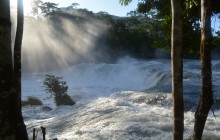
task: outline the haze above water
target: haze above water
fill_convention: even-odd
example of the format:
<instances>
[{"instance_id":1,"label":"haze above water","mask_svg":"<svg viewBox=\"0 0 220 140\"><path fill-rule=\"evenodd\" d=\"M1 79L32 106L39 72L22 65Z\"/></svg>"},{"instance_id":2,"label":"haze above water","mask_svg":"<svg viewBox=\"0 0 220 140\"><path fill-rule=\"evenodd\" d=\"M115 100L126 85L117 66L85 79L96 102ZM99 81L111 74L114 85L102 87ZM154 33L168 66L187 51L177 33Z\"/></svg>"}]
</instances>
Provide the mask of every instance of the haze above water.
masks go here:
<instances>
[{"instance_id":1,"label":"haze above water","mask_svg":"<svg viewBox=\"0 0 220 140\"><path fill-rule=\"evenodd\" d=\"M172 107L171 83L170 60L137 60L129 58L124 58L113 64L99 63L101 64L85 63L75 64L71 67L65 70L49 71L38 73L24 73L22 78L23 100L30 96L37 97L43 101L44 105L53 108L52 112L43 107L31 106L27 106L23 108L23 113L29 134L31 134L33 128L39 128L43 126L47 128L47 139L52 138L75 140L84 140L88 139L101 140L109 139L120 140L132 140L136 139L143 140L172 139L172 126L173 122ZM188 139L191 135L194 122L194 113L200 90L200 78L199 61L195 60L185 60L184 71L185 122L185 130L184 139ZM76 101L76 105L72 106L64 106L56 107L52 99L45 99L47 96L42 86L43 80L45 74L54 74L58 76L62 76L67 82L69 86L69 95ZM220 137L220 124L219 126L220 115L219 106L215 103L215 116L210 112L204 133L204 140L218 140ZM220 82L220 61L213 61L213 78L215 93L215 97L219 100ZM39 134L38 138L42 137Z\"/></svg>"}]
</instances>

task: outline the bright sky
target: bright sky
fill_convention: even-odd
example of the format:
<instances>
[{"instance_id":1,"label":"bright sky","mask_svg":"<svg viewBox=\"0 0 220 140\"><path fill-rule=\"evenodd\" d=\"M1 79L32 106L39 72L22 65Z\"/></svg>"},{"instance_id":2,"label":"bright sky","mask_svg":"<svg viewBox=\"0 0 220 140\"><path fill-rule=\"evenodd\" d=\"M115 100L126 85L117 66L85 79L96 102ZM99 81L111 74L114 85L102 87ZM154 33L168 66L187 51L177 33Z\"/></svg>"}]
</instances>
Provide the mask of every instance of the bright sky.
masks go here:
<instances>
[{"instance_id":1,"label":"bright sky","mask_svg":"<svg viewBox=\"0 0 220 140\"><path fill-rule=\"evenodd\" d=\"M134 1L127 6L123 6L119 4L119 0L41 0L44 2L51 2L59 4L58 7L65 7L69 6L73 3L77 3L79 4L78 8L85 8L89 10L94 12L95 13L102 11L108 12L110 14L118 16L126 16L128 12L129 12L136 9L138 1L136 0L132 0ZM31 11L30 0L23 0L24 2L24 13L27 14ZM11 4L15 7L16 3L17 0L11 0Z\"/></svg>"},{"instance_id":2,"label":"bright sky","mask_svg":"<svg viewBox=\"0 0 220 140\"><path fill-rule=\"evenodd\" d=\"M96 13L102 11L108 12L109 13L113 15L122 16L126 16L126 14L132 10L136 9L137 7L137 0L132 0L134 1L127 6L123 6L119 4L119 0L42 0L44 1L48 1L56 3L60 4L59 5L59 7L66 7L72 4L73 3L77 3L79 4L79 8L87 8L87 9Z\"/></svg>"}]
</instances>

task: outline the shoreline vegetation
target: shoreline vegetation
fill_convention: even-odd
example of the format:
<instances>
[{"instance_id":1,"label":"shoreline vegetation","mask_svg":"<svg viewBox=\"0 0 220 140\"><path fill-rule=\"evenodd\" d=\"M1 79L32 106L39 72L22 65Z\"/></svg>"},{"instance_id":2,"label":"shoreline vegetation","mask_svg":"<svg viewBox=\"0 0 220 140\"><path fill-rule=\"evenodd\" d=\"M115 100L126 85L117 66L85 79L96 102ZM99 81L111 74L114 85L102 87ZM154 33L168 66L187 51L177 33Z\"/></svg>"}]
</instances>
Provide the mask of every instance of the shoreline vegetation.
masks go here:
<instances>
[{"instance_id":1,"label":"shoreline vegetation","mask_svg":"<svg viewBox=\"0 0 220 140\"><path fill-rule=\"evenodd\" d=\"M23 44L22 67L24 71L43 69L56 69L57 67L61 68L78 63L90 62L99 63L115 63L119 58L127 56L138 59L170 59L170 41L165 33L163 33L162 22L154 18L147 14L128 15L127 17L118 17L105 12L94 13L86 9L79 9L68 7L63 7L51 12L42 13L35 16L26 16L24 22L24 35ZM183 46L187 46L189 47L184 47L183 54L184 59L199 59L199 44L191 44L197 42L195 38L187 38ZM216 44L212 54L212 59L220 59L220 48L218 42L220 36L215 36L213 43ZM39 29L46 29L42 31ZM193 48L187 48L193 46ZM43 48L44 52L41 51Z\"/></svg>"}]
</instances>

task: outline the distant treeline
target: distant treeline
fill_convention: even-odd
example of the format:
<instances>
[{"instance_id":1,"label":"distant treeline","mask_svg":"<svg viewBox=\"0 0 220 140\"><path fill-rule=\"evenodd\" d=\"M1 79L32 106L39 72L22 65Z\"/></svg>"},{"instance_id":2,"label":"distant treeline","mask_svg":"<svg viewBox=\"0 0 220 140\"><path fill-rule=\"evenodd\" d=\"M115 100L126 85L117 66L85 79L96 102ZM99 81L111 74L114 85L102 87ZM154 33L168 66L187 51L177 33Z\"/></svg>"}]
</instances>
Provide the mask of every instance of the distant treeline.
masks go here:
<instances>
[{"instance_id":1,"label":"distant treeline","mask_svg":"<svg viewBox=\"0 0 220 140\"><path fill-rule=\"evenodd\" d=\"M164 59L170 58L170 47L167 39L163 33L160 20L155 20L152 16L148 14L144 14L132 15L125 17L119 17L111 15L106 12L93 13L93 12L86 9L79 9L71 7L65 7L63 8L59 8L59 10L54 10L50 11L42 16L32 17L26 17L25 23L37 26L40 25L37 23L45 22L49 23L53 28L51 29L57 30L53 34L57 40L62 40L63 49L69 48L69 52L74 52L71 54L76 55L76 51L77 53L77 57L81 57L80 61L89 60L91 57L93 61L113 62L119 58L125 56L129 56L140 59L147 59L166 58ZM183 57L188 58L199 58L199 51L194 51L189 53L186 50ZM88 42L86 47L89 48L86 53L78 52L76 48L84 47L83 46L87 40ZM216 60L220 58L219 55L214 55ZM219 54L219 50L218 48L214 50ZM77 41L79 37L83 42ZM67 27L64 21L69 23ZM74 31L69 32L68 30L73 30L74 27ZM61 38L69 38L68 40ZM68 63L72 63L70 59ZM90 49L89 45L93 46ZM79 43L72 43L77 42Z\"/></svg>"}]
</instances>

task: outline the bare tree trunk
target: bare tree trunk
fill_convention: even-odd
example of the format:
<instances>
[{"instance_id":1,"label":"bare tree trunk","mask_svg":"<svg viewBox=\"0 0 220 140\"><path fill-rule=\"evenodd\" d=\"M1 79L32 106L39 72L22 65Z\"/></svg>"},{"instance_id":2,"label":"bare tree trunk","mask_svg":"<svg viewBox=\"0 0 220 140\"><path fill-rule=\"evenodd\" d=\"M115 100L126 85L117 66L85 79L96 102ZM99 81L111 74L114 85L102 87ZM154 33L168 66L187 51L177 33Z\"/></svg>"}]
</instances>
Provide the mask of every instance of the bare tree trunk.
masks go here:
<instances>
[{"instance_id":1,"label":"bare tree trunk","mask_svg":"<svg viewBox=\"0 0 220 140\"><path fill-rule=\"evenodd\" d=\"M14 95L15 91L12 85L13 85L13 66L12 61L11 40L11 32L10 11L10 1L8 0L1 0L0 3L0 140L15 140L16 138L16 99Z\"/></svg>"},{"instance_id":2,"label":"bare tree trunk","mask_svg":"<svg viewBox=\"0 0 220 140\"><path fill-rule=\"evenodd\" d=\"M172 69L172 90L174 105L174 119L173 138L175 140L182 140L183 138L184 124L184 111L183 90L183 70L182 51L182 37L183 17L183 1L181 0L171 0L172 10L172 22L171 47Z\"/></svg>"},{"instance_id":3,"label":"bare tree trunk","mask_svg":"<svg viewBox=\"0 0 220 140\"><path fill-rule=\"evenodd\" d=\"M45 139L46 133L46 128L41 126L41 128L43 136L43 140L47 140Z\"/></svg>"},{"instance_id":4,"label":"bare tree trunk","mask_svg":"<svg viewBox=\"0 0 220 140\"><path fill-rule=\"evenodd\" d=\"M10 11L10 0L1 0L0 3L0 140L26 140L28 139L26 130L21 113L21 101L20 97L21 97L20 87L18 83L19 77L20 70L18 61L20 62L21 61L17 59L17 55L16 54L15 63L18 64L14 70L13 67L12 55L11 40L11 34ZM17 31L15 47L18 48L14 51L19 51L19 44L21 44L23 28L23 25ZM18 26L24 23L23 22L23 17L19 17L18 22ZM22 16L23 16L23 11L20 11L22 12L18 14L18 18L22 13ZM22 4L22 1L18 1L18 3ZM22 7L19 7L18 10L21 10ZM16 76L17 78L14 77Z\"/></svg>"},{"instance_id":5,"label":"bare tree trunk","mask_svg":"<svg viewBox=\"0 0 220 140\"><path fill-rule=\"evenodd\" d=\"M202 22L201 39L200 51L201 67L202 83L200 101L199 99L199 104L196 111L195 116L195 122L193 135L193 139L196 140L201 140L206 120L209 112L213 103L213 98L212 83L212 79L211 60L211 47L212 49L211 40L211 36L212 38L211 31L211 5L210 0L201 0L201 20Z\"/></svg>"},{"instance_id":6,"label":"bare tree trunk","mask_svg":"<svg viewBox=\"0 0 220 140\"><path fill-rule=\"evenodd\" d=\"M17 106L17 123L18 121L17 128L17 139L28 140L28 136L27 134L26 127L23 120L21 106L21 49L23 34L24 15L23 14L23 0L17 0L17 28L15 41L14 50L14 75L15 80L14 84L16 92Z\"/></svg>"},{"instance_id":7,"label":"bare tree trunk","mask_svg":"<svg viewBox=\"0 0 220 140\"><path fill-rule=\"evenodd\" d=\"M33 128L33 140L36 140L36 130L37 129Z\"/></svg>"}]
</instances>

